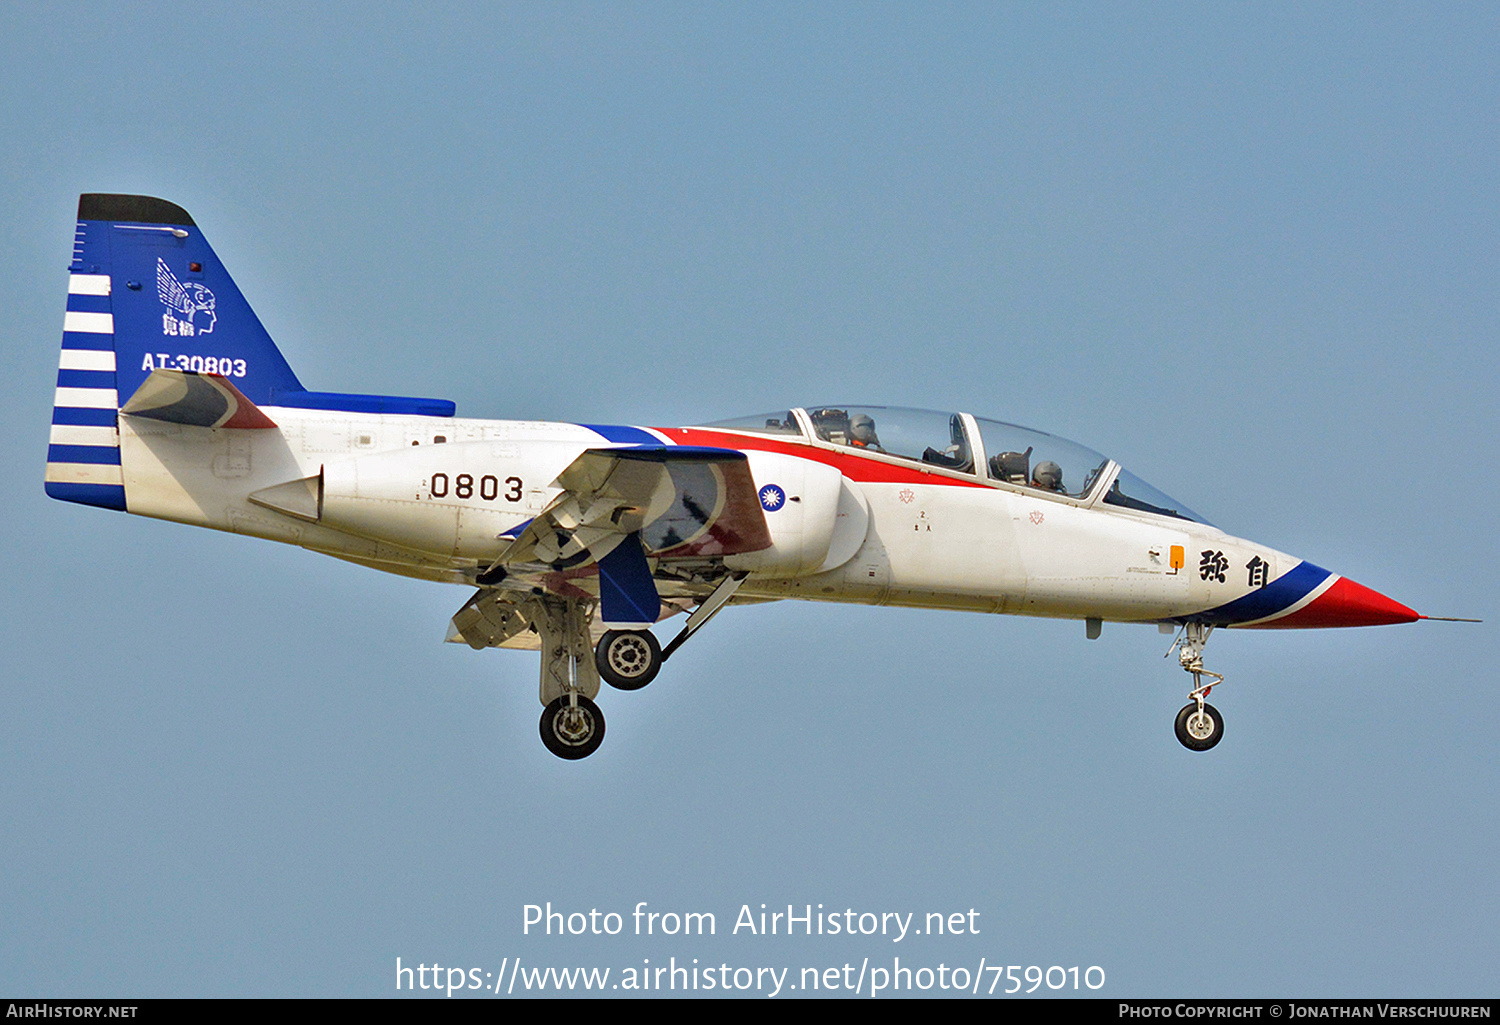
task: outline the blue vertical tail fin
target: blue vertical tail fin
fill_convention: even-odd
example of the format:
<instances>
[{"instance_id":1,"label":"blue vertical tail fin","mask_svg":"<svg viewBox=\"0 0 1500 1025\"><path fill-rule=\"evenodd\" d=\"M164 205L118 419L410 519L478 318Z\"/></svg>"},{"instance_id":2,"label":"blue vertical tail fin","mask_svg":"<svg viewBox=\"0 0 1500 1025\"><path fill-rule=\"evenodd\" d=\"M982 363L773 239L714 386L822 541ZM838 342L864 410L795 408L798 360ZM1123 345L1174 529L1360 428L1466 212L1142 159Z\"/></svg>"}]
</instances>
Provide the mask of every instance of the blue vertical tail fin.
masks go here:
<instances>
[{"instance_id":1,"label":"blue vertical tail fin","mask_svg":"<svg viewBox=\"0 0 1500 1025\"><path fill-rule=\"evenodd\" d=\"M123 510L128 507L118 425L119 411L156 369L189 375L220 375L252 406L277 406L352 413L453 417L457 409L451 400L306 391L187 211L174 204L154 197L86 193L80 197L47 466L45 491L54 498Z\"/></svg>"},{"instance_id":2,"label":"blue vertical tail fin","mask_svg":"<svg viewBox=\"0 0 1500 1025\"><path fill-rule=\"evenodd\" d=\"M180 206L152 197L86 193L80 197L47 466L46 493L55 498L123 510L126 506L117 423L118 410L155 368L222 375L255 404L272 404L273 393L298 394L305 390L190 216Z\"/></svg>"}]
</instances>

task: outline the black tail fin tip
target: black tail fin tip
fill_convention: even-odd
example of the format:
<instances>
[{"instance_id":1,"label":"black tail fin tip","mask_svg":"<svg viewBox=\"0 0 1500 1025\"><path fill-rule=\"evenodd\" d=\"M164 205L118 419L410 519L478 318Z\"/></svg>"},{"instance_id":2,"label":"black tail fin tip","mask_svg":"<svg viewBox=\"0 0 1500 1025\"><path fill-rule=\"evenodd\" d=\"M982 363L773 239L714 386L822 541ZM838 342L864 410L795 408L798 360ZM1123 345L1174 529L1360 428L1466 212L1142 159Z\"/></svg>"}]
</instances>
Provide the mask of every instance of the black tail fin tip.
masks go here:
<instances>
[{"instance_id":1,"label":"black tail fin tip","mask_svg":"<svg viewBox=\"0 0 1500 1025\"><path fill-rule=\"evenodd\" d=\"M82 194L79 200L78 221L107 221L170 225L190 227L195 225L189 214L180 206L155 197L117 194Z\"/></svg>"}]
</instances>

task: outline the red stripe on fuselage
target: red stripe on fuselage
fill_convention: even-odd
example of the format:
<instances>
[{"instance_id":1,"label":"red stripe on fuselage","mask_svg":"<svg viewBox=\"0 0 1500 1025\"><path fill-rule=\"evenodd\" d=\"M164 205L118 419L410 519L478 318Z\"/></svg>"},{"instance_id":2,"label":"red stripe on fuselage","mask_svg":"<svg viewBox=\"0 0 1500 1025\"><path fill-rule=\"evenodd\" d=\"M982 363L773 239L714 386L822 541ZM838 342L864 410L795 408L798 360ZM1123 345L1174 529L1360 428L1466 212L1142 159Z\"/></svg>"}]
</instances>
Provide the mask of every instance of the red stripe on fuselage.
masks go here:
<instances>
[{"instance_id":1,"label":"red stripe on fuselage","mask_svg":"<svg viewBox=\"0 0 1500 1025\"><path fill-rule=\"evenodd\" d=\"M974 480L948 476L936 469L925 471L916 464L912 468L861 455L856 449L846 452L816 447L806 443L780 441L774 438L697 428L652 428L678 444L786 454L832 466L850 479L858 482L917 484L981 488L986 486Z\"/></svg>"}]
</instances>

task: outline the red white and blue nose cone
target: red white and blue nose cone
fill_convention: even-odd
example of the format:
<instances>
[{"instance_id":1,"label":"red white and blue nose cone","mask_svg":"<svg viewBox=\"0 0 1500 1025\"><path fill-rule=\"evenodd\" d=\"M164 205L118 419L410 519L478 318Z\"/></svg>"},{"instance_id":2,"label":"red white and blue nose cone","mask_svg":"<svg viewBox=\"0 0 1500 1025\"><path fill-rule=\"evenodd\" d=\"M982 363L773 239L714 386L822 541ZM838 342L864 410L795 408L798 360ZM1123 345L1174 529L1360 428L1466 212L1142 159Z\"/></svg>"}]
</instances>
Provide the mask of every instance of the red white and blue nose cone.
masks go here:
<instances>
[{"instance_id":1,"label":"red white and blue nose cone","mask_svg":"<svg viewBox=\"0 0 1500 1025\"><path fill-rule=\"evenodd\" d=\"M1304 561L1270 585L1218 610L1237 614L1226 624L1254 628L1326 628L1383 625L1414 622L1422 617L1414 610L1372 589Z\"/></svg>"},{"instance_id":2,"label":"red white and blue nose cone","mask_svg":"<svg viewBox=\"0 0 1500 1025\"><path fill-rule=\"evenodd\" d=\"M1298 628L1372 626L1414 622L1422 617L1414 610L1374 590L1347 578L1335 576L1330 586L1304 607L1283 619L1266 625Z\"/></svg>"}]
</instances>

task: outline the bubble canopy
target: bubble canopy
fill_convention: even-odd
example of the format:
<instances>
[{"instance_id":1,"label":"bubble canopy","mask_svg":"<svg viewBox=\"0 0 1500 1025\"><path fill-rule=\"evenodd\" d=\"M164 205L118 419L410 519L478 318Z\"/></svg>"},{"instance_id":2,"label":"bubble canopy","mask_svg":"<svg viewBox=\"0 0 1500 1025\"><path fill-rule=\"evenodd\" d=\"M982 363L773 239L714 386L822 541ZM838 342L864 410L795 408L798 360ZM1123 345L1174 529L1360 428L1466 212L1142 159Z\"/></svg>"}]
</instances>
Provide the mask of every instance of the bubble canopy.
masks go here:
<instances>
[{"instance_id":1,"label":"bubble canopy","mask_svg":"<svg viewBox=\"0 0 1500 1025\"><path fill-rule=\"evenodd\" d=\"M893 457L1028 490L1069 498L1089 504L1101 503L1139 512L1207 523L1201 516L1096 451L1063 438L1010 423L956 413L886 406L834 404L803 407L712 422L701 426L716 429L808 439L847 448L864 455Z\"/></svg>"}]
</instances>

